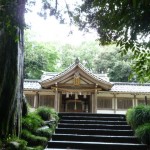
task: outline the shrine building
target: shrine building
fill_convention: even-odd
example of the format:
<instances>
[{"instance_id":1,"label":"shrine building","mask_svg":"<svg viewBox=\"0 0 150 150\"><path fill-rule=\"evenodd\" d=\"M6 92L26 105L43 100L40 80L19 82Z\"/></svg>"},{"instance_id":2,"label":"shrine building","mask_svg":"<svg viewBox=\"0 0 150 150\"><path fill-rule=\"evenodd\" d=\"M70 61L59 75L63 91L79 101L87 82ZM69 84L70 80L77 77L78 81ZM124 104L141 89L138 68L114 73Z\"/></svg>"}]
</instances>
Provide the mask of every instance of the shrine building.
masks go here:
<instances>
[{"instance_id":1,"label":"shrine building","mask_svg":"<svg viewBox=\"0 0 150 150\"><path fill-rule=\"evenodd\" d=\"M28 102L32 106L30 107L36 108L40 106L47 106L55 108L56 111L61 112L80 112L103 113L125 113L127 109L145 103L150 104L150 84L144 84L125 82L109 82L107 76L103 75L95 74L90 71L81 64L78 59L74 63L65 70L63 72L59 73L45 72L42 76L40 80L36 80L24 79L24 93L26 97Z\"/></svg>"}]
</instances>

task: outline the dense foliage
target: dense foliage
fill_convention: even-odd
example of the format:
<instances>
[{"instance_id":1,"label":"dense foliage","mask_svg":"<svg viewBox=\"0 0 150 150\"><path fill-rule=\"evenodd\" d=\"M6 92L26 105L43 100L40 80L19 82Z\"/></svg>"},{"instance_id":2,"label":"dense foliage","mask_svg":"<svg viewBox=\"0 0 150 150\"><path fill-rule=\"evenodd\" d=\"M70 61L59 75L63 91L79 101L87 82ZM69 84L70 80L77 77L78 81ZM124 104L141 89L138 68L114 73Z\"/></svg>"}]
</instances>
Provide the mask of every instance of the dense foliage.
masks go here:
<instances>
[{"instance_id":1,"label":"dense foliage","mask_svg":"<svg viewBox=\"0 0 150 150\"><path fill-rule=\"evenodd\" d=\"M143 124L144 123L148 122L149 120L148 116L149 117L150 117L146 112L146 107L144 105L140 105L136 107L128 110L127 115L127 121L131 126L133 129L136 129L138 126Z\"/></svg>"},{"instance_id":2,"label":"dense foliage","mask_svg":"<svg viewBox=\"0 0 150 150\"><path fill-rule=\"evenodd\" d=\"M30 42L26 39L25 66L25 78L29 78L30 79L34 78L39 79L42 73L42 71L51 71L58 72L62 71L72 64L76 60L74 59L79 58L80 62L86 67L94 73L107 73L110 79L110 81L117 82L125 82L129 81L129 77L131 73L130 61L129 57L131 56L129 55L123 56L123 57L118 53L119 49L115 45L105 46L100 46L99 47L98 42L93 41L89 42L83 42L79 45L77 45L54 43L50 42L46 44L42 42ZM130 81L135 81L137 80L133 79ZM49 52L50 56L47 54Z\"/></svg>"},{"instance_id":3,"label":"dense foliage","mask_svg":"<svg viewBox=\"0 0 150 150\"><path fill-rule=\"evenodd\" d=\"M150 81L150 41L148 37L150 33L150 22L149 17L150 11L149 7L150 7L150 0L137 1L139 0L130 0L132 1L124 0L85 0L81 6L76 7L73 13L75 22L80 26L80 29L89 30L89 28L97 29L96 30L99 36L99 40L101 44L110 44L115 42L121 47L121 51L122 55L126 55L128 51L133 51L131 56L134 61L132 65L133 70L137 77L140 81L145 82Z\"/></svg>"},{"instance_id":4,"label":"dense foliage","mask_svg":"<svg viewBox=\"0 0 150 150\"><path fill-rule=\"evenodd\" d=\"M44 106L42 106L38 108L36 112L42 119L46 121L52 119L56 120L57 122L58 118L58 115L56 111L52 108Z\"/></svg>"},{"instance_id":5,"label":"dense foliage","mask_svg":"<svg viewBox=\"0 0 150 150\"><path fill-rule=\"evenodd\" d=\"M22 118L22 129L21 136L22 137L18 138L14 136L11 136L4 140L3 139L3 143L0 143L0 149L5 149L10 150L14 149L15 150L31 150L29 149L36 150L42 150L44 149L46 145L48 140L50 140L52 133L53 133L56 126L58 120L58 116L55 110L47 107L45 107L44 106L38 109L40 109L39 111L38 110L33 112L28 112L28 114ZM52 116L55 114L55 118L53 118L53 121L51 124L51 120L52 118L48 118L44 120L41 117L38 112L39 112L41 109L42 108L42 110L45 110L45 112L49 112L49 115Z\"/></svg>"},{"instance_id":6,"label":"dense foliage","mask_svg":"<svg viewBox=\"0 0 150 150\"><path fill-rule=\"evenodd\" d=\"M52 72L56 70L56 65L58 57L57 50L56 52L56 47L52 44L44 42L29 41L29 37L26 36L25 41L25 54L24 67L25 75L24 73L24 78L37 79L39 79L41 76L43 72L43 71L47 71Z\"/></svg>"},{"instance_id":7,"label":"dense foliage","mask_svg":"<svg viewBox=\"0 0 150 150\"><path fill-rule=\"evenodd\" d=\"M121 82L136 81L136 79L133 79L133 78L129 80L130 75L132 71L130 65L130 55L127 55L123 57L118 53L119 49L117 48L113 45L114 46L105 46L108 48L103 49L103 51L97 55L97 56L94 61L95 71L97 73L107 73L110 79L110 81L115 82Z\"/></svg>"},{"instance_id":8,"label":"dense foliage","mask_svg":"<svg viewBox=\"0 0 150 150\"><path fill-rule=\"evenodd\" d=\"M150 123L146 123L140 126L136 129L135 134L138 138L139 137L140 140L145 144L149 145L150 147Z\"/></svg>"},{"instance_id":9,"label":"dense foliage","mask_svg":"<svg viewBox=\"0 0 150 150\"><path fill-rule=\"evenodd\" d=\"M48 139L49 141L55 129L59 118L57 112L52 108L42 106L31 112L30 113L30 108L28 108L28 111L26 115L22 117L22 128L21 135L19 138L15 136L10 135L6 138L4 139L0 139L0 149L15 150L31 150L29 149L36 150L43 150L46 146ZM44 120L43 118L44 115Z\"/></svg>"},{"instance_id":10,"label":"dense foliage","mask_svg":"<svg viewBox=\"0 0 150 150\"><path fill-rule=\"evenodd\" d=\"M150 147L150 105L140 105L134 108L132 108L127 111L126 118L129 125L131 125L132 129L136 130L135 131L135 135L144 143L149 145Z\"/></svg>"},{"instance_id":11,"label":"dense foliage","mask_svg":"<svg viewBox=\"0 0 150 150\"><path fill-rule=\"evenodd\" d=\"M22 131L21 138L27 141L27 146L32 147L42 146L44 148L46 146L47 142L51 137L52 133L53 133L58 120L58 115L54 109L47 107L43 106L38 108L34 112L30 113L24 117L22 119L22 126L23 130ZM54 117L52 118L49 116L54 116L55 113L55 119ZM50 122L53 118L53 122L52 123Z\"/></svg>"}]
</instances>

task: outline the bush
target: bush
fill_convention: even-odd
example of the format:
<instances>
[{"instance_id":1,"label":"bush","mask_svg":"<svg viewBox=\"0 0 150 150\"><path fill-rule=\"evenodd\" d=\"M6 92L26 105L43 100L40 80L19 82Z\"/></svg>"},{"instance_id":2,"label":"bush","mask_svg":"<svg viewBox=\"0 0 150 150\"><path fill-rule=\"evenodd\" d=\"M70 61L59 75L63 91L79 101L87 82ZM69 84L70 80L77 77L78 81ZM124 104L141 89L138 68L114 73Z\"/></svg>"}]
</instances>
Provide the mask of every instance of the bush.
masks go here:
<instances>
[{"instance_id":1,"label":"bush","mask_svg":"<svg viewBox=\"0 0 150 150\"><path fill-rule=\"evenodd\" d=\"M144 122L143 118L144 112L145 105L144 107L144 105L140 105L136 107L128 110L126 116L127 121L131 126L133 129L136 129L138 126L143 124Z\"/></svg>"},{"instance_id":2,"label":"bush","mask_svg":"<svg viewBox=\"0 0 150 150\"><path fill-rule=\"evenodd\" d=\"M27 142L25 140L17 138L18 137L13 137L12 139L11 137L7 139L5 146L7 150L26 150Z\"/></svg>"},{"instance_id":3,"label":"bush","mask_svg":"<svg viewBox=\"0 0 150 150\"><path fill-rule=\"evenodd\" d=\"M131 108L127 110L126 117L127 122L133 129L134 124L133 126L134 114L135 109Z\"/></svg>"},{"instance_id":4,"label":"bush","mask_svg":"<svg viewBox=\"0 0 150 150\"><path fill-rule=\"evenodd\" d=\"M53 119L58 120L58 115L54 109L49 107L44 106L40 106L42 107L37 108L37 114L45 121L49 121L47 120Z\"/></svg>"},{"instance_id":5,"label":"bush","mask_svg":"<svg viewBox=\"0 0 150 150\"><path fill-rule=\"evenodd\" d=\"M24 140L28 141L28 145L31 146L35 146L39 145L46 146L47 140L49 140L45 137L38 136L34 135L30 132L26 130L22 130L22 132L21 136Z\"/></svg>"},{"instance_id":6,"label":"bush","mask_svg":"<svg viewBox=\"0 0 150 150\"><path fill-rule=\"evenodd\" d=\"M148 105L146 105L143 110L143 123L150 123L150 106Z\"/></svg>"},{"instance_id":7,"label":"bush","mask_svg":"<svg viewBox=\"0 0 150 150\"><path fill-rule=\"evenodd\" d=\"M49 139L50 139L50 138L52 134L52 130L50 129L43 129L41 128L37 130L35 134L39 136L45 137Z\"/></svg>"},{"instance_id":8,"label":"bush","mask_svg":"<svg viewBox=\"0 0 150 150\"><path fill-rule=\"evenodd\" d=\"M145 144L150 145L150 123L146 123L138 127L135 131L135 135Z\"/></svg>"},{"instance_id":9,"label":"bush","mask_svg":"<svg viewBox=\"0 0 150 150\"><path fill-rule=\"evenodd\" d=\"M30 147L29 147L25 150L41 150L41 147L37 147L38 145L42 145L42 150L44 146L45 147L48 140L51 136L55 126L56 126L56 122L58 119L58 115L55 110L48 107L39 107L36 112L29 113L29 114L22 118L22 128L23 128L22 132L21 137L28 142L28 146L32 146ZM51 123L51 128L49 128L49 127L45 125L50 123L49 122ZM51 121L43 121L45 120L49 120ZM51 120L49 119L54 119L53 121ZM35 147L36 145L36 149Z\"/></svg>"},{"instance_id":10,"label":"bush","mask_svg":"<svg viewBox=\"0 0 150 150\"><path fill-rule=\"evenodd\" d=\"M133 127L135 130L138 126L143 124L144 123L143 119L144 109L145 106L141 105L138 106L133 109L135 109L133 119Z\"/></svg>"},{"instance_id":11,"label":"bush","mask_svg":"<svg viewBox=\"0 0 150 150\"><path fill-rule=\"evenodd\" d=\"M29 129L27 130L34 132L32 131L36 131L37 128L41 127L44 123L40 116L36 115L38 114L33 113L29 113L27 116L22 118L22 125L23 129Z\"/></svg>"}]
</instances>

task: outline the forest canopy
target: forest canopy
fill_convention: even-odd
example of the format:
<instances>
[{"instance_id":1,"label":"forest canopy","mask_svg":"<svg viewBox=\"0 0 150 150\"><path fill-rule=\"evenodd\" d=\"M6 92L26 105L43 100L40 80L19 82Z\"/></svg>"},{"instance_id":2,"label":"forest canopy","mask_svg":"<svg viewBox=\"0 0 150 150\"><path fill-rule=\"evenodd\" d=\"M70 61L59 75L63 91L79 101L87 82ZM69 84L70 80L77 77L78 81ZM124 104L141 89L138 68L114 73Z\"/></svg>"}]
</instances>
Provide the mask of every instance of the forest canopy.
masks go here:
<instances>
[{"instance_id":1,"label":"forest canopy","mask_svg":"<svg viewBox=\"0 0 150 150\"><path fill-rule=\"evenodd\" d=\"M150 23L149 19L150 9L149 10L150 4L150 0L145 0L141 1L135 0L127 1L129 0L87 0L77 1L74 5L67 1L66 0L64 4L62 9L61 6L61 2L56 0L52 2L47 0L43 2L41 11L39 13L40 16L47 18L49 14L50 16L54 15L62 24L66 22L65 18L67 14L70 21L70 25L78 25L79 29L87 32L94 28L98 34L99 38L97 39L101 45L108 45L114 43L119 46L121 55L130 55L130 57L133 61L131 65L132 71L131 77L135 77L141 82L150 82L150 41L149 37L150 29Z\"/></svg>"},{"instance_id":2,"label":"forest canopy","mask_svg":"<svg viewBox=\"0 0 150 150\"><path fill-rule=\"evenodd\" d=\"M49 72L60 72L64 70L74 63L75 59L78 58L81 63L87 68L94 73L99 74L108 74L110 81L117 82L128 82L131 71L130 62L129 57L131 56L128 55L121 57L122 56L118 53L119 49L115 45L105 46L100 46L97 41L85 42L80 43L82 44L77 45L65 44L61 44L57 42L41 42L29 41L26 33L25 44L25 64L24 69L25 71L24 78L29 79L40 79L40 78L44 71ZM130 80L131 81L136 81L134 77L134 80Z\"/></svg>"},{"instance_id":3,"label":"forest canopy","mask_svg":"<svg viewBox=\"0 0 150 150\"><path fill-rule=\"evenodd\" d=\"M81 30L85 30L87 31L91 28L95 29L99 35L99 39L100 44L104 45L108 44L115 43L120 46L122 55L126 55L129 51L133 53L131 53L131 57L134 61L131 66L132 66L133 73L132 75L136 74L138 80L142 82L146 82L150 81L150 41L149 37L150 31L150 21L149 17L150 11L150 0L144 0L141 1L137 0L130 0L132 1L124 0L84 0L82 5L79 5L72 13L74 17L74 20Z\"/></svg>"}]
</instances>

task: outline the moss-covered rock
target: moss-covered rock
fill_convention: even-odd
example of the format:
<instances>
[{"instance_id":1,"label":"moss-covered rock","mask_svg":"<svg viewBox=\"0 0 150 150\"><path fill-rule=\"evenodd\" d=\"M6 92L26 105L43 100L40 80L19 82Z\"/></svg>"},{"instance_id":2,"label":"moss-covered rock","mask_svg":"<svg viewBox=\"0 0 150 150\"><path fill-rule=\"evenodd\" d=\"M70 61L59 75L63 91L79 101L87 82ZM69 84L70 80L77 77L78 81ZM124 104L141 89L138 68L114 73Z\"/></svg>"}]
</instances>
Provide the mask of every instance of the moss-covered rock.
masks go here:
<instances>
[{"instance_id":1,"label":"moss-covered rock","mask_svg":"<svg viewBox=\"0 0 150 150\"><path fill-rule=\"evenodd\" d=\"M22 128L25 129L26 129L33 132L34 130L35 132L37 128L42 127L42 126L44 123L40 116L36 115L38 114L33 113L29 113L27 116L23 117L22 122Z\"/></svg>"},{"instance_id":2,"label":"moss-covered rock","mask_svg":"<svg viewBox=\"0 0 150 150\"><path fill-rule=\"evenodd\" d=\"M40 106L42 107L37 108L37 113L40 117L41 115L41 118L45 121L52 120L50 119L58 120L58 115L56 111L52 108L44 106Z\"/></svg>"},{"instance_id":3,"label":"moss-covered rock","mask_svg":"<svg viewBox=\"0 0 150 150\"><path fill-rule=\"evenodd\" d=\"M48 140L46 137L38 136L35 135L30 132L31 131L26 130L22 130L21 138L22 138L27 141L28 141L28 146L37 146L41 145L42 146L46 146L46 144Z\"/></svg>"}]
</instances>

